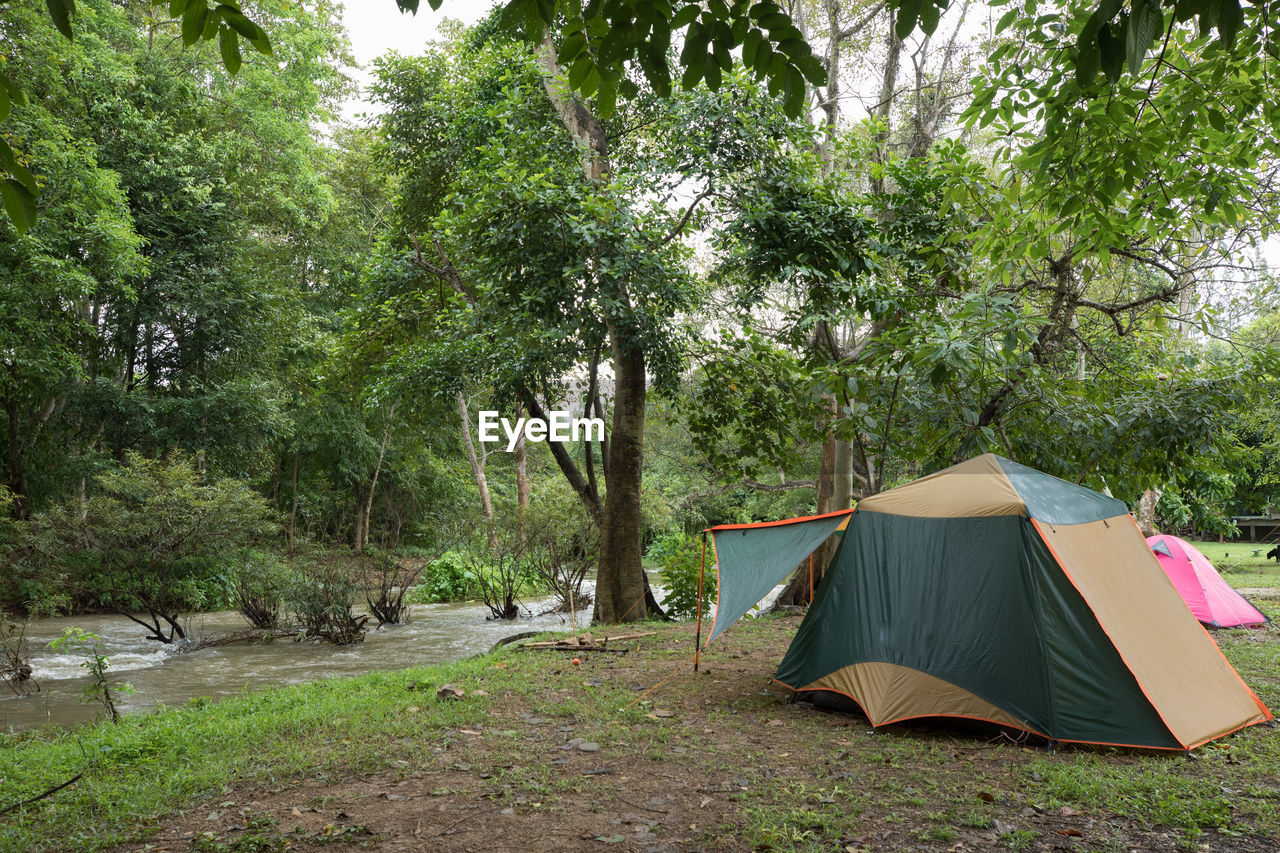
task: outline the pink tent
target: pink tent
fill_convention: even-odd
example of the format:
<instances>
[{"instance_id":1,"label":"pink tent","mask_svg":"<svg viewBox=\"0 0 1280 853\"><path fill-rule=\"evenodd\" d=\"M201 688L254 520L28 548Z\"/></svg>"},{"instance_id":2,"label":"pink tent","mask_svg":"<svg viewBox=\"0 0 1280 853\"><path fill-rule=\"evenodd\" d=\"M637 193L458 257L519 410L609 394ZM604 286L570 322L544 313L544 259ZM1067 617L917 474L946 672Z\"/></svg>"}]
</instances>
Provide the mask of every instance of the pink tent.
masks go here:
<instances>
[{"instance_id":1,"label":"pink tent","mask_svg":"<svg viewBox=\"0 0 1280 853\"><path fill-rule=\"evenodd\" d=\"M1200 622L1213 627L1230 627L1261 624L1268 620L1265 616L1224 581L1206 557L1190 543L1172 535L1156 535L1146 539L1162 567L1193 614Z\"/></svg>"}]
</instances>

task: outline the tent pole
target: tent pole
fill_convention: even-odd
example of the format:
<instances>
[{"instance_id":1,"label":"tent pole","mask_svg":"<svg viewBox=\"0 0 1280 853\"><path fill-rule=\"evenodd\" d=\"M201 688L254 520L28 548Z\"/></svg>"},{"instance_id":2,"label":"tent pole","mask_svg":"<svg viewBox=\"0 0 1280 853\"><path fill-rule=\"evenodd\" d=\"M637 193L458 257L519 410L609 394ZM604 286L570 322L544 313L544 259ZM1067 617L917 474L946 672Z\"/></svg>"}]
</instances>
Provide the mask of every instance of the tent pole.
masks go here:
<instances>
[{"instance_id":1,"label":"tent pole","mask_svg":"<svg viewBox=\"0 0 1280 853\"><path fill-rule=\"evenodd\" d=\"M695 652L694 671L698 672L699 668L701 637L701 624L703 608L703 580L705 569L706 534L705 530L702 535L700 566L698 591L697 633L695 643Z\"/></svg>"}]
</instances>

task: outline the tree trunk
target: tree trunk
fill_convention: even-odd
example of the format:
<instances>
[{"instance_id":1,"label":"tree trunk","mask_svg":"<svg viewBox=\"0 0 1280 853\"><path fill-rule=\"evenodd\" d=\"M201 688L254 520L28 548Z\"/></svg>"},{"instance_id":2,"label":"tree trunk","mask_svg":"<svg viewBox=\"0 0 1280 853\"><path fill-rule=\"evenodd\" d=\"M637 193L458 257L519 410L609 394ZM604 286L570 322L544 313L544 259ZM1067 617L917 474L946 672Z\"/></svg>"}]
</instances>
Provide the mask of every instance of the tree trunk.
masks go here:
<instances>
[{"instance_id":1,"label":"tree trunk","mask_svg":"<svg viewBox=\"0 0 1280 853\"><path fill-rule=\"evenodd\" d=\"M463 391L458 391L455 396L456 404L460 419L465 452L479 493L482 512L488 527L489 546L492 551L497 549L497 534L493 526L494 515L489 488L487 484L484 461L477 455L471 433L469 411Z\"/></svg>"},{"instance_id":2,"label":"tree trunk","mask_svg":"<svg viewBox=\"0 0 1280 853\"><path fill-rule=\"evenodd\" d=\"M1135 516L1139 529L1144 537L1154 536L1160 533L1155 523L1155 510L1162 493L1163 489L1159 487L1151 487L1144 492L1138 503Z\"/></svg>"},{"instance_id":3,"label":"tree trunk","mask_svg":"<svg viewBox=\"0 0 1280 853\"><path fill-rule=\"evenodd\" d=\"M286 541L287 551L292 554L296 533L296 524L298 499L299 453L294 452L293 459L291 484L292 490Z\"/></svg>"},{"instance_id":4,"label":"tree trunk","mask_svg":"<svg viewBox=\"0 0 1280 853\"><path fill-rule=\"evenodd\" d=\"M616 382L612 433L605 456L606 491L601 528L601 550L597 571L594 622L607 624L644 619L655 605L641 564L641 494L646 381L644 352L619 329L611 317L606 322ZM539 58L545 70L544 87L567 132L581 150L583 173L589 182L605 188L611 175L608 140L604 127L588 108L571 96L549 35L544 35ZM630 296L621 284L615 298L620 311L630 308Z\"/></svg>"},{"instance_id":5,"label":"tree trunk","mask_svg":"<svg viewBox=\"0 0 1280 853\"><path fill-rule=\"evenodd\" d=\"M357 543L356 552L363 552L367 546L369 537L372 507L378 481L385 456L385 452L391 427L391 420L394 416L396 405L394 403L388 413L380 446L379 453L363 512L362 537Z\"/></svg>"},{"instance_id":6,"label":"tree trunk","mask_svg":"<svg viewBox=\"0 0 1280 853\"><path fill-rule=\"evenodd\" d=\"M527 446L522 432L515 449L516 459L517 510L518 522L518 535L520 546L523 552L527 545L527 537L526 520L530 497L530 486L527 475Z\"/></svg>"},{"instance_id":7,"label":"tree trunk","mask_svg":"<svg viewBox=\"0 0 1280 853\"><path fill-rule=\"evenodd\" d=\"M641 620L649 614L645 600L646 582L641 561L641 494L645 397L647 380L643 354L635 349L624 350L615 330L611 328L616 388L615 392L613 426L608 467L608 484L605 500L593 621L604 624Z\"/></svg>"},{"instance_id":8,"label":"tree trunk","mask_svg":"<svg viewBox=\"0 0 1280 853\"><path fill-rule=\"evenodd\" d=\"M787 585L775 601L774 607L806 605L810 603L810 589L816 589L834 552L838 540L832 537L815 551L813 557L812 581L810 575L808 562L802 563L793 574ZM823 442L821 467L818 478L817 499L817 514L824 514L842 508L834 505L835 489L836 439L828 432Z\"/></svg>"}]
</instances>

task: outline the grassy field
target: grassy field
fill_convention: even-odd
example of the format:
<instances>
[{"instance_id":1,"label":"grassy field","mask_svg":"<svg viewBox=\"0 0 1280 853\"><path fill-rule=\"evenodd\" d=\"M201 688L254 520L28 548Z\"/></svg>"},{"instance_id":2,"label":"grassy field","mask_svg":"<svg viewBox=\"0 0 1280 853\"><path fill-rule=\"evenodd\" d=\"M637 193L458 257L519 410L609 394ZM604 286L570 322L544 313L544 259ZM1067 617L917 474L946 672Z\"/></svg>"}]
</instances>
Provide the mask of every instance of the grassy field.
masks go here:
<instances>
[{"instance_id":1,"label":"grassy field","mask_svg":"<svg viewBox=\"0 0 1280 853\"><path fill-rule=\"evenodd\" d=\"M861 717L790 703L767 683L799 621L793 616L744 621L703 655L703 673L691 672L691 625L645 626L656 634L618 644L626 653L579 654L504 648L495 654L449 665L315 683L130 717L121 723L0 736L0 809L83 774L66 789L0 817L0 851L135 850L234 853L312 849L589 850L612 845L624 850L1174 850L1271 851L1280 847L1280 740L1270 726L1256 726L1186 755L1086 748L1047 751L1043 745L948 729L902 726L872 730ZM1214 633L1225 653L1265 702L1280 707L1280 630L1269 627ZM436 697L445 682L465 691L460 700ZM1268 616L1280 616L1276 599L1263 599Z\"/></svg>"},{"instance_id":2,"label":"grassy field","mask_svg":"<svg viewBox=\"0 0 1280 853\"><path fill-rule=\"evenodd\" d=\"M1227 582L1237 588L1258 588L1263 587L1280 588L1280 563L1265 558L1265 554L1274 547L1276 543L1265 543L1192 541L1194 545L1207 557Z\"/></svg>"}]
</instances>

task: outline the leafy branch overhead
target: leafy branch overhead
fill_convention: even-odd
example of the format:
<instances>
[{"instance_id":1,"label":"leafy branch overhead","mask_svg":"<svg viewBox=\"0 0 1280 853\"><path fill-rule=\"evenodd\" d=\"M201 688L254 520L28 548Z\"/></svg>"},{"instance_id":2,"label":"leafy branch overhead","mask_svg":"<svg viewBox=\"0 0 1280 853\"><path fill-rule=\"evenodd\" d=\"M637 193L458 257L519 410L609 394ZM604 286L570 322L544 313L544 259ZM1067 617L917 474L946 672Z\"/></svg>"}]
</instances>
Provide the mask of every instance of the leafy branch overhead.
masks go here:
<instances>
[{"instance_id":1,"label":"leafy branch overhead","mask_svg":"<svg viewBox=\"0 0 1280 853\"><path fill-rule=\"evenodd\" d=\"M740 48L742 62L758 79L767 81L770 94L783 97L788 115L800 116L806 103L806 82L815 86L826 84L826 71L788 14L772 0L674 4L664 0L590 0L584 5L574 0L513 0L504 9L507 22L522 27L530 38L539 38L548 27L560 33L558 60L568 71L570 87L585 97L597 96L597 109L605 118L612 113L618 90L629 64L636 63L655 91L664 96L671 92L673 76L670 60L673 38L679 46L680 85L689 90L704 81L715 92L734 63L734 51Z\"/></svg>"},{"instance_id":2,"label":"leafy branch overhead","mask_svg":"<svg viewBox=\"0 0 1280 853\"><path fill-rule=\"evenodd\" d=\"M205 0L167 0L167 2L151 2L152 6L167 6L169 15L180 27L184 45L191 46L202 41L218 40L222 62L228 73L237 74L243 62L240 44L242 38L264 55L272 55L271 42L263 28L246 16L238 3L210 3ZM23 156L0 138L0 201L11 222L20 235L26 233L36 221L39 187L37 179L22 162ZM0 60L0 122L7 119L13 107L23 107L27 100L22 88L7 72L5 65ZM76 0L45 0L51 20L59 32L68 39L74 39L73 19L76 13ZM401 2L401 8L416 7L416 3Z\"/></svg>"}]
</instances>

